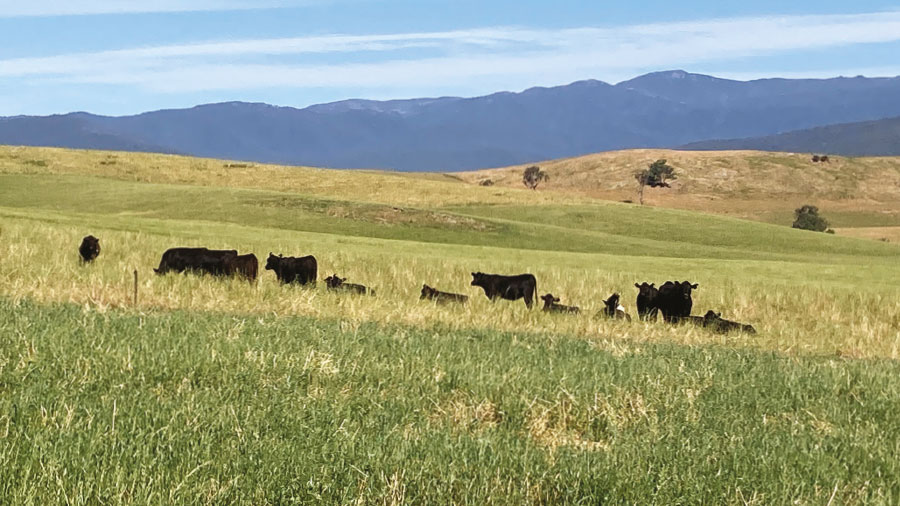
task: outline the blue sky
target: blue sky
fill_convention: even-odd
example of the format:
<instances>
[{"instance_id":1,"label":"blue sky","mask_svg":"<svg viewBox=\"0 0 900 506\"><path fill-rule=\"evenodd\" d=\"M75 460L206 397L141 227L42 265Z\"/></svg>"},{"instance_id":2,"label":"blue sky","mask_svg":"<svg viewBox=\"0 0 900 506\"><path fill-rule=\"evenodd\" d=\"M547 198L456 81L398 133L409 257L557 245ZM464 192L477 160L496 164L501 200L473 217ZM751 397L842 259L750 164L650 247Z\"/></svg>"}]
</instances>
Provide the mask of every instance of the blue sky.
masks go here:
<instances>
[{"instance_id":1,"label":"blue sky","mask_svg":"<svg viewBox=\"0 0 900 506\"><path fill-rule=\"evenodd\" d=\"M615 83L650 71L680 69L742 80L769 77L900 76L900 5L895 1L730 1L726 0L609 2L597 0L516 1L360 0L32 0L0 0L0 115L47 114L81 110L116 115L229 100L258 101L298 107L347 98L383 99L449 95L471 96L504 90L518 91L533 86L551 86L589 78Z\"/></svg>"}]
</instances>

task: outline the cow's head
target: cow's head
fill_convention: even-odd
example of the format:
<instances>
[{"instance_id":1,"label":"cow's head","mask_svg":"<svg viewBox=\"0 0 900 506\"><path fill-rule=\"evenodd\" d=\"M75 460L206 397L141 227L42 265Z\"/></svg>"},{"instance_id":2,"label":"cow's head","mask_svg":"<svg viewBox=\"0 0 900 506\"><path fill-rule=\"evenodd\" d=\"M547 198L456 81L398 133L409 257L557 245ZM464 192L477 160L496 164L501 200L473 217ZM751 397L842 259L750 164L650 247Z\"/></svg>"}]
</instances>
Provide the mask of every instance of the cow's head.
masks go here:
<instances>
[{"instance_id":1,"label":"cow's head","mask_svg":"<svg viewBox=\"0 0 900 506\"><path fill-rule=\"evenodd\" d=\"M423 284L423 285L420 298L423 299L433 295L435 291L435 289L431 287L426 284Z\"/></svg>"},{"instance_id":2,"label":"cow's head","mask_svg":"<svg viewBox=\"0 0 900 506\"><path fill-rule=\"evenodd\" d=\"M340 278L336 273L331 276L325 278L326 286L330 288L336 288L342 285L346 278Z\"/></svg>"},{"instance_id":3,"label":"cow's head","mask_svg":"<svg viewBox=\"0 0 900 506\"><path fill-rule=\"evenodd\" d=\"M484 286L485 280L485 274L481 272L474 272L470 274L474 277L471 283L471 286Z\"/></svg>"},{"instance_id":4,"label":"cow's head","mask_svg":"<svg viewBox=\"0 0 900 506\"><path fill-rule=\"evenodd\" d=\"M643 297L652 298L658 294L658 289L654 287L655 283L648 283L644 282L640 284L635 283L635 287L639 289L639 295Z\"/></svg>"},{"instance_id":5,"label":"cow's head","mask_svg":"<svg viewBox=\"0 0 900 506\"><path fill-rule=\"evenodd\" d=\"M692 290L696 290L700 286L696 283L693 284L688 281L684 281L680 283L682 295L685 299L690 299Z\"/></svg>"},{"instance_id":6,"label":"cow's head","mask_svg":"<svg viewBox=\"0 0 900 506\"><path fill-rule=\"evenodd\" d=\"M545 305L549 306L555 303L559 303L560 302L560 298L553 295L549 293L546 294L540 297L545 303Z\"/></svg>"},{"instance_id":7,"label":"cow's head","mask_svg":"<svg viewBox=\"0 0 900 506\"><path fill-rule=\"evenodd\" d=\"M608 311L615 312L619 305L620 297L619 293L613 293L608 299L604 301L604 305L605 305Z\"/></svg>"},{"instance_id":8,"label":"cow's head","mask_svg":"<svg viewBox=\"0 0 900 506\"><path fill-rule=\"evenodd\" d=\"M721 314L720 312L718 313L712 310L710 310L704 315L704 319L708 322L719 320L721 319Z\"/></svg>"},{"instance_id":9,"label":"cow's head","mask_svg":"<svg viewBox=\"0 0 900 506\"><path fill-rule=\"evenodd\" d=\"M281 255L276 256L270 252L266 263L265 270L274 270L280 265L282 257Z\"/></svg>"}]
</instances>

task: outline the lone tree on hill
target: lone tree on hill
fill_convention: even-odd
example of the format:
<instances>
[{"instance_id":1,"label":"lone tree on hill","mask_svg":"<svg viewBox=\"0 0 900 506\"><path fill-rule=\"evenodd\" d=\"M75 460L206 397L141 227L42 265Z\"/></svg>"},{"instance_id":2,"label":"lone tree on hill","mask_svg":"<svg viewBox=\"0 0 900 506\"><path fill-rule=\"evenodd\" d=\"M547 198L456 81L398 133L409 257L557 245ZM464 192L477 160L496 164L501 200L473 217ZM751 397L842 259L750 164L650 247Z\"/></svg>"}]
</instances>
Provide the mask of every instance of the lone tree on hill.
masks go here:
<instances>
[{"instance_id":1,"label":"lone tree on hill","mask_svg":"<svg viewBox=\"0 0 900 506\"><path fill-rule=\"evenodd\" d=\"M649 186L655 188L657 187L670 188L667 180L676 180L677 176L673 167L667 164L665 159L659 159L649 165L647 169L642 170L635 172L634 176L639 184L639 201L642 206L643 204L644 187Z\"/></svg>"},{"instance_id":2,"label":"lone tree on hill","mask_svg":"<svg viewBox=\"0 0 900 506\"><path fill-rule=\"evenodd\" d=\"M792 225L792 228L821 232L825 232L829 230L827 220L820 216L818 208L812 205L805 205L795 210L795 220Z\"/></svg>"},{"instance_id":3,"label":"lone tree on hill","mask_svg":"<svg viewBox=\"0 0 900 506\"><path fill-rule=\"evenodd\" d=\"M523 174L523 184L530 189L535 190L541 181L549 181L549 176L538 167L533 165L526 168Z\"/></svg>"}]
</instances>

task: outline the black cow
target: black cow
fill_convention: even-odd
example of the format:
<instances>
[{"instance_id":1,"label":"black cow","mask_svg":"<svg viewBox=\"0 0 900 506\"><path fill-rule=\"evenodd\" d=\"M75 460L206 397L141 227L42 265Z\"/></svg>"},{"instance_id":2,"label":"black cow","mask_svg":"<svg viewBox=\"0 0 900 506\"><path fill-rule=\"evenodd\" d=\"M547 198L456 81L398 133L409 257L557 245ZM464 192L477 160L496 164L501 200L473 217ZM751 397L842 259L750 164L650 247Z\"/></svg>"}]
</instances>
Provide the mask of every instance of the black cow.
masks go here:
<instances>
[{"instance_id":1,"label":"black cow","mask_svg":"<svg viewBox=\"0 0 900 506\"><path fill-rule=\"evenodd\" d=\"M631 317L625 312L624 308L620 304L620 297L618 293L613 293L607 300L603 301L605 306L597 315L615 319L623 319L629 322L631 321Z\"/></svg>"},{"instance_id":2,"label":"black cow","mask_svg":"<svg viewBox=\"0 0 900 506\"><path fill-rule=\"evenodd\" d=\"M352 292L358 294L376 295L374 291L363 285L350 283L345 283L346 279L338 277L336 273L331 276L325 278L327 288L334 290L339 290Z\"/></svg>"},{"instance_id":3,"label":"black cow","mask_svg":"<svg viewBox=\"0 0 900 506\"><path fill-rule=\"evenodd\" d=\"M158 274L164 274L170 271L180 272L193 271L218 276L230 275L229 264L237 255L237 250L212 250L205 248L170 248L163 254L158 268L153 270Z\"/></svg>"},{"instance_id":4,"label":"black cow","mask_svg":"<svg viewBox=\"0 0 900 506\"><path fill-rule=\"evenodd\" d=\"M698 284L693 284L688 281L678 282L667 281L659 288L659 292L656 298L656 306L663 315L664 321L669 322L676 322L680 319L689 316L692 308L692 300L691 296L692 290L698 289Z\"/></svg>"},{"instance_id":5,"label":"black cow","mask_svg":"<svg viewBox=\"0 0 900 506\"><path fill-rule=\"evenodd\" d=\"M235 276L241 276L245 278L249 281L255 281L258 275L258 260L256 256L252 254L239 255L231 259L227 262L228 275Z\"/></svg>"},{"instance_id":6,"label":"black cow","mask_svg":"<svg viewBox=\"0 0 900 506\"><path fill-rule=\"evenodd\" d=\"M317 278L317 262L314 256L294 257L284 257L281 255L276 256L270 252L266 264L265 269L274 271L278 280L283 284L294 283L298 283L302 285L310 284L315 286Z\"/></svg>"},{"instance_id":7,"label":"black cow","mask_svg":"<svg viewBox=\"0 0 900 506\"><path fill-rule=\"evenodd\" d=\"M99 239L91 235L84 237L79 249L79 252L82 259L83 263L88 263L93 261L100 254L100 248Z\"/></svg>"},{"instance_id":8,"label":"black cow","mask_svg":"<svg viewBox=\"0 0 900 506\"><path fill-rule=\"evenodd\" d=\"M544 302L543 311L548 312L569 313L578 314L581 310L576 306L570 306L559 304L560 299L549 293L542 296L541 298Z\"/></svg>"},{"instance_id":9,"label":"black cow","mask_svg":"<svg viewBox=\"0 0 900 506\"><path fill-rule=\"evenodd\" d=\"M656 304L659 291L654 285L654 283L644 283L634 285L639 291L637 296L636 303L638 313L640 320L654 320L657 315L658 309Z\"/></svg>"},{"instance_id":10,"label":"black cow","mask_svg":"<svg viewBox=\"0 0 900 506\"><path fill-rule=\"evenodd\" d=\"M423 283L420 299L427 299L435 301L439 303L464 303L468 302L468 296L464 295L439 291Z\"/></svg>"},{"instance_id":11,"label":"black cow","mask_svg":"<svg viewBox=\"0 0 900 506\"><path fill-rule=\"evenodd\" d=\"M491 274L487 274L480 272L472 273L473 279L470 286L478 286L482 288L485 294L489 299L493 300L500 298L507 300L517 300L523 297L527 307L531 310L536 292L536 278L530 274L524 274L513 276L508 276Z\"/></svg>"},{"instance_id":12,"label":"black cow","mask_svg":"<svg viewBox=\"0 0 900 506\"><path fill-rule=\"evenodd\" d=\"M707 328L710 328L719 333L725 333L733 331L739 331L751 334L756 334L755 328L751 325L732 321L721 318L721 312L717 313L711 310L709 310L702 318L703 322L702 325Z\"/></svg>"}]
</instances>

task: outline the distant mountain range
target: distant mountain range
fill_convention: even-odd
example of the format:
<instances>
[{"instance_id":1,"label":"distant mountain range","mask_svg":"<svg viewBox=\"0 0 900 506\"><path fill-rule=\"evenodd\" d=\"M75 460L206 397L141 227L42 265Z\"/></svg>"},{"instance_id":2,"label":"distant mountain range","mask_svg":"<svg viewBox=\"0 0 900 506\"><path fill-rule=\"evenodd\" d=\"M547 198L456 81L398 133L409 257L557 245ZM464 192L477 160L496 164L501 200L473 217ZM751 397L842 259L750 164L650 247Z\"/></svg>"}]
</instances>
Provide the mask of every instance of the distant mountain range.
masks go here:
<instances>
[{"instance_id":1,"label":"distant mountain range","mask_svg":"<svg viewBox=\"0 0 900 506\"><path fill-rule=\"evenodd\" d=\"M751 150L816 153L821 154L838 154L848 156L900 156L900 117L879 120L831 125L800 130L775 135L738 139L713 140L690 143L680 148L689 150Z\"/></svg>"},{"instance_id":2,"label":"distant mountain range","mask_svg":"<svg viewBox=\"0 0 900 506\"><path fill-rule=\"evenodd\" d=\"M446 171L502 166L625 148L680 146L704 140L762 137L811 127L900 116L900 78L769 79L750 81L734 81L680 71L667 71L644 75L615 85L589 79L558 87L529 89L519 93L502 92L475 98L450 97L388 101L348 100L298 109L264 104L235 102L203 105L187 109L157 111L122 117L99 116L81 112L43 117L23 116L0 118L0 144L9 144L160 152L239 160L345 168L379 168L403 170ZM864 143L851 143L854 153L865 153ZM815 149L822 152L851 153L842 149Z\"/></svg>"}]
</instances>

